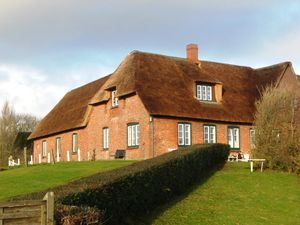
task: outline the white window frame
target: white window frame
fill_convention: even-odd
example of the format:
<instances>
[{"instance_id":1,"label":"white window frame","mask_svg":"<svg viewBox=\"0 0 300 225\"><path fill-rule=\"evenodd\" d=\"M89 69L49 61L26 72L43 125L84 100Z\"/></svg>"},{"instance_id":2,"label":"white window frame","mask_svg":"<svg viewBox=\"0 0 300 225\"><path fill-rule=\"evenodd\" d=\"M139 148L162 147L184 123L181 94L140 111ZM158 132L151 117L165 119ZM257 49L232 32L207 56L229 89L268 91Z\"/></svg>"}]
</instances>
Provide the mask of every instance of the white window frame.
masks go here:
<instances>
[{"instance_id":1,"label":"white window frame","mask_svg":"<svg viewBox=\"0 0 300 225\"><path fill-rule=\"evenodd\" d=\"M214 88L210 85L206 85L198 84L196 86L196 96L198 100L203 101L212 101L213 89Z\"/></svg>"},{"instance_id":2,"label":"white window frame","mask_svg":"<svg viewBox=\"0 0 300 225\"><path fill-rule=\"evenodd\" d=\"M178 146L190 146L192 141L191 132L191 123L183 122L179 122L178 125Z\"/></svg>"},{"instance_id":3,"label":"white window frame","mask_svg":"<svg viewBox=\"0 0 300 225\"><path fill-rule=\"evenodd\" d=\"M55 145L56 149L56 154L59 156L61 156L61 139L62 138L58 137L56 139L56 147Z\"/></svg>"},{"instance_id":4,"label":"white window frame","mask_svg":"<svg viewBox=\"0 0 300 225\"><path fill-rule=\"evenodd\" d=\"M77 133L73 133L72 136L72 153L77 153L78 147L78 134Z\"/></svg>"},{"instance_id":5,"label":"white window frame","mask_svg":"<svg viewBox=\"0 0 300 225\"><path fill-rule=\"evenodd\" d=\"M203 131L204 143L208 144L215 143L216 143L216 125L209 124L205 124L203 127Z\"/></svg>"},{"instance_id":6,"label":"white window frame","mask_svg":"<svg viewBox=\"0 0 300 225\"><path fill-rule=\"evenodd\" d=\"M109 129L110 128L106 127L102 129L103 133L103 148L104 150L108 150L109 148Z\"/></svg>"},{"instance_id":7,"label":"white window frame","mask_svg":"<svg viewBox=\"0 0 300 225\"><path fill-rule=\"evenodd\" d=\"M47 155L47 141L43 140L45 141L42 141L42 157L46 157Z\"/></svg>"},{"instance_id":8,"label":"white window frame","mask_svg":"<svg viewBox=\"0 0 300 225\"><path fill-rule=\"evenodd\" d=\"M255 148L255 129L254 128L250 128L249 134L250 142L250 148L253 149Z\"/></svg>"},{"instance_id":9,"label":"white window frame","mask_svg":"<svg viewBox=\"0 0 300 225\"><path fill-rule=\"evenodd\" d=\"M117 107L119 105L118 98L117 96L116 98L117 94L117 90L113 90L111 93L112 99L112 107Z\"/></svg>"},{"instance_id":10,"label":"white window frame","mask_svg":"<svg viewBox=\"0 0 300 225\"><path fill-rule=\"evenodd\" d=\"M239 127L229 126L228 129L228 144L230 145L231 149L235 149L239 150L240 148L240 129Z\"/></svg>"},{"instance_id":11,"label":"white window frame","mask_svg":"<svg viewBox=\"0 0 300 225\"><path fill-rule=\"evenodd\" d=\"M129 123L127 126L127 131L128 143L128 147L137 147L139 146L140 136L140 125L137 123Z\"/></svg>"}]
</instances>

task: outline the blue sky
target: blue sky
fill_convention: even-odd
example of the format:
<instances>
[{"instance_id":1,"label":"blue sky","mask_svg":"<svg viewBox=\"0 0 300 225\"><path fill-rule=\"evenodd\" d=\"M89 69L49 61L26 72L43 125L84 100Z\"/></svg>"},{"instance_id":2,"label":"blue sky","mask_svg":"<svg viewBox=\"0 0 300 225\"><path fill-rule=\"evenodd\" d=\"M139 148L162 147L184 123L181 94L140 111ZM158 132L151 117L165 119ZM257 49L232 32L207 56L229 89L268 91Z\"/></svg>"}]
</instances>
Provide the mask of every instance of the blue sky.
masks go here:
<instances>
[{"instance_id":1,"label":"blue sky","mask_svg":"<svg viewBox=\"0 0 300 225\"><path fill-rule=\"evenodd\" d=\"M228 0L212 0L208 1L194 0L185 1L173 0L160 1L156 0L113 0L107 1L85 0L0 0L0 105L6 100L10 101L18 112L29 113L43 117L59 100L69 90L99 78L114 71L123 58L132 50L138 50L185 57L185 45L189 43L197 43L199 47L199 59L251 66L255 68L290 60L294 66L296 73L300 74L300 1L294 0L277 1L273 0L248 1Z\"/></svg>"}]
</instances>

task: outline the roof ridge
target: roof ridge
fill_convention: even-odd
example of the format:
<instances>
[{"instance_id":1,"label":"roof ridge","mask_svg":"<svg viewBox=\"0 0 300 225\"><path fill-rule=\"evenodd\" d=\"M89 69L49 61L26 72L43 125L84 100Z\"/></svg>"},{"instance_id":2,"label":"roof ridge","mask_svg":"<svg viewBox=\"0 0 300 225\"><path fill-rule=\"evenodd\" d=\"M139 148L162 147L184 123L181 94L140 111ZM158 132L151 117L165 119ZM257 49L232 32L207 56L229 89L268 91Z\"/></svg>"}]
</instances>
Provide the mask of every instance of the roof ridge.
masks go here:
<instances>
[{"instance_id":1,"label":"roof ridge","mask_svg":"<svg viewBox=\"0 0 300 225\"><path fill-rule=\"evenodd\" d=\"M287 66L293 64L289 61L284 61L286 62L277 63L272 65L256 68L253 70L260 70L274 68L281 65L285 65L286 63Z\"/></svg>"}]
</instances>

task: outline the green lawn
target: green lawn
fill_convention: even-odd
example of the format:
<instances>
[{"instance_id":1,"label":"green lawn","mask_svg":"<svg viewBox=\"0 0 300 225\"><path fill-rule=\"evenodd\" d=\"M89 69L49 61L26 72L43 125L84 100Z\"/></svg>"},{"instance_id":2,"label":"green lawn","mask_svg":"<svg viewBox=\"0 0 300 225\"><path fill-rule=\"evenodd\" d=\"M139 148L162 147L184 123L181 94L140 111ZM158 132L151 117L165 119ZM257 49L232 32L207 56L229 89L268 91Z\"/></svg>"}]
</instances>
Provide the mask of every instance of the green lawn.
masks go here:
<instances>
[{"instance_id":1,"label":"green lawn","mask_svg":"<svg viewBox=\"0 0 300 225\"><path fill-rule=\"evenodd\" d=\"M250 173L248 163L227 163L223 169L217 172L204 183L196 186L183 196L164 206L159 208L149 215L142 218L140 224L169 225L186 225L190 224L197 225L285 225L293 225L300 224L300 178L291 174L281 172L267 171Z\"/></svg>"},{"instance_id":2,"label":"green lawn","mask_svg":"<svg viewBox=\"0 0 300 225\"><path fill-rule=\"evenodd\" d=\"M86 176L102 171L104 171L121 167L128 165L135 161L117 160L108 160L106 161L82 162L76 162L58 163L54 165L50 164L46 164L36 165L25 168L26 167L13 168L6 171L0 172L0 201L6 200L14 196L20 195L42 190L63 184L81 177Z\"/></svg>"}]
</instances>

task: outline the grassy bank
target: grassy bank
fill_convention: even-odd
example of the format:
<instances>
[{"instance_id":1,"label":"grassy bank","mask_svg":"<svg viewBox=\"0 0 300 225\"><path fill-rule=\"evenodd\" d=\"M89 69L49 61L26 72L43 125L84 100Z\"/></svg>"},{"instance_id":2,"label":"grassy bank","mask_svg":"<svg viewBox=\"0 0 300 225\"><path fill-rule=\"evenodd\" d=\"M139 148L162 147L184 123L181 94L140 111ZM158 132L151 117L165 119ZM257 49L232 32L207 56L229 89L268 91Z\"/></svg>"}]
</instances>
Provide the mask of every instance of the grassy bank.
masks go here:
<instances>
[{"instance_id":1,"label":"grassy bank","mask_svg":"<svg viewBox=\"0 0 300 225\"><path fill-rule=\"evenodd\" d=\"M80 162L58 163L54 165L50 164L46 164L36 165L25 168L26 167L13 168L6 171L0 172L0 201L3 201L15 196L29 193L46 189L52 187L60 185L79 178L93 174L98 172L110 170L128 165L135 161L117 160L110 160L108 161Z\"/></svg>"},{"instance_id":2,"label":"grassy bank","mask_svg":"<svg viewBox=\"0 0 300 225\"><path fill-rule=\"evenodd\" d=\"M289 225L300 224L300 178L292 174L270 171L258 172L250 173L248 163L227 163L223 170L217 172L204 184L194 186L189 192L164 206L160 207L149 215L139 219L138 224L173 225L191 224L212 225L263 225L276 224Z\"/></svg>"}]
</instances>

